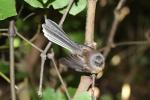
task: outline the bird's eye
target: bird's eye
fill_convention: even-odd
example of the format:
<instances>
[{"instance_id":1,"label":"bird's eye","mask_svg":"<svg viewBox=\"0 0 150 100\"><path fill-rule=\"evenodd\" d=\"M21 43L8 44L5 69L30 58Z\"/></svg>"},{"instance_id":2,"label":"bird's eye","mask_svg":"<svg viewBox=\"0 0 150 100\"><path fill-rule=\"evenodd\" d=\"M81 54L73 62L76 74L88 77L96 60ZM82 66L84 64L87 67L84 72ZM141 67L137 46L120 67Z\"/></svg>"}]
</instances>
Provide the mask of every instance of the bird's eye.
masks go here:
<instances>
[{"instance_id":1,"label":"bird's eye","mask_svg":"<svg viewBox=\"0 0 150 100\"><path fill-rule=\"evenodd\" d=\"M102 62L94 61L95 66L98 67L100 66Z\"/></svg>"}]
</instances>

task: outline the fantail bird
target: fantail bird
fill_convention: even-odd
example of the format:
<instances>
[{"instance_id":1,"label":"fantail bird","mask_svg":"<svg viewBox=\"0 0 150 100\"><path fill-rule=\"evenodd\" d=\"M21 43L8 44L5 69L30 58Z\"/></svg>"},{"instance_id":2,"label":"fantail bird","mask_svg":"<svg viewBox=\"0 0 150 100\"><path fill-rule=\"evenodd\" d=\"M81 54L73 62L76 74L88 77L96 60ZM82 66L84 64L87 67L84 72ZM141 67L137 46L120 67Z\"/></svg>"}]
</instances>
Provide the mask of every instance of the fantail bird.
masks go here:
<instances>
[{"instance_id":1,"label":"fantail bird","mask_svg":"<svg viewBox=\"0 0 150 100\"><path fill-rule=\"evenodd\" d=\"M102 54L96 50L88 46L84 45L80 45L69 39L67 35L54 21L47 19L45 19L45 23L43 24L42 25L43 30L44 34L45 37L50 41L70 51L71 53L68 57L60 59L60 62L64 65L69 67L77 71L82 72L86 72L94 74L99 74L104 69L105 61L105 60Z\"/></svg>"}]
</instances>

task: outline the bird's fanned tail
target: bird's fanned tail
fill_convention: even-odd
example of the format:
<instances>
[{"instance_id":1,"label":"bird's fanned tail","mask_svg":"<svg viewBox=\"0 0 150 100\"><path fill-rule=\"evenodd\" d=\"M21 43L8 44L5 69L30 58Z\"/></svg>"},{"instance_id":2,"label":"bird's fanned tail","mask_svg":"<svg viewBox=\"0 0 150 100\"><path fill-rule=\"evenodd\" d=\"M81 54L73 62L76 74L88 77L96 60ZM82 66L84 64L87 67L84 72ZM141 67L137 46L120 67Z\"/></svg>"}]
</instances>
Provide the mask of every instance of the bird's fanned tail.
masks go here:
<instances>
[{"instance_id":1,"label":"bird's fanned tail","mask_svg":"<svg viewBox=\"0 0 150 100\"><path fill-rule=\"evenodd\" d=\"M56 43L56 44L61 46L65 48L71 52L71 53L76 54L80 54L82 51L79 45L78 45L74 42L72 41L68 38L66 33L54 22L50 20L46 19L44 24L42 24L44 35L49 40L54 43Z\"/></svg>"}]
</instances>

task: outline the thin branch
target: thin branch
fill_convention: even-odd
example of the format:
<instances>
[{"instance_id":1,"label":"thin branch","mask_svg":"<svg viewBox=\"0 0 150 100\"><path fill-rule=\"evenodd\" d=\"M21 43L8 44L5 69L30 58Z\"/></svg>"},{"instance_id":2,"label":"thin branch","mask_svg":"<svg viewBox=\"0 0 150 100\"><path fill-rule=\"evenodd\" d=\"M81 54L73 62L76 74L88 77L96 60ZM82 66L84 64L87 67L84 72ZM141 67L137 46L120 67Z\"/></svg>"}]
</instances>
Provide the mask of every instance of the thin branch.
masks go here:
<instances>
[{"instance_id":1,"label":"thin branch","mask_svg":"<svg viewBox=\"0 0 150 100\"><path fill-rule=\"evenodd\" d=\"M28 18L36 14L33 12L31 13L24 18L23 21L27 20Z\"/></svg>"},{"instance_id":2,"label":"thin branch","mask_svg":"<svg viewBox=\"0 0 150 100\"><path fill-rule=\"evenodd\" d=\"M96 100L95 96L94 95L95 82L95 76L96 78L95 74L92 74L92 100Z\"/></svg>"},{"instance_id":3,"label":"thin branch","mask_svg":"<svg viewBox=\"0 0 150 100\"><path fill-rule=\"evenodd\" d=\"M116 43L113 45L113 49L115 47L128 45L139 45L150 44L150 41L129 41L125 42Z\"/></svg>"},{"instance_id":4,"label":"thin branch","mask_svg":"<svg viewBox=\"0 0 150 100\"><path fill-rule=\"evenodd\" d=\"M6 28L7 29L3 28L5 29L0 29L0 31L4 31L8 32L8 29Z\"/></svg>"},{"instance_id":5,"label":"thin branch","mask_svg":"<svg viewBox=\"0 0 150 100\"><path fill-rule=\"evenodd\" d=\"M63 80L57 67L56 63L54 59L54 53L52 49L52 52L48 54L48 58L51 59L57 74L60 81L63 86L64 89L69 100L71 100L71 98L65 84Z\"/></svg>"},{"instance_id":6,"label":"thin branch","mask_svg":"<svg viewBox=\"0 0 150 100\"><path fill-rule=\"evenodd\" d=\"M65 12L64 13L59 23L59 25L61 28L63 24L69 11L70 10L72 5L73 5L74 0L69 0L69 2Z\"/></svg>"},{"instance_id":7,"label":"thin branch","mask_svg":"<svg viewBox=\"0 0 150 100\"><path fill-rule=\"evenodd\" d=\"M29 44L40 52L43 52L43 50L39 48L31 42L28 40L18 32L16 27L15 26L15 31L18 36Z\"/></svg>"},{"instance_id":8,"label":"thin branch","mask_svg":"<svg viewBox=\"0 0 150 100\"><path fill-rule=\"evenodd\" d=\"M0 35L5 36L9 36L9 34L7 33L0 33Z\"/></svg>"},{"instance_id":9,"label":"thin branch","mask_svg":"<svg viewBox=\"0 0 150 100\"><path fill-rule=\"evenodd\" d=\"M124 4L126 0L120 0L117 6L114 11L114 21L113 21L111 29L108 37L107 46L103 54L104 54L105 58L106 58L111 49L111 48L114 43L114 37L116 33L117 28L119 24L125 17L125 16L129 14L129 8L125 7L122 7Z\"/></svg>"},{"instance_id":10,"label":"thin branch","mask_svg":"<svg viewBox=\"0 0 150 100\"><path fill-rule=\"evenodd\" d=\"M46 58L46 55L43 55L43 53L41 53L41 64L40 77L40 83L38 84L42 84L43 80L43 78L44 66ZM39 85L38 94L40 96L42 96L42 85Z\"/></svg>"},{"instance_id":11,"label":"thin branch","mask_svg":"<svg viewBox=\"0 0 150 100\"><path fill-rule=\"evenodd\" d=\"M17 19L18 19L20 15L23 10L24 6L24 2L21 6L17 15Z\"/></svg>"},{"instance_id":12,"label":"thin branch","mask_svg":"<svg viewBox=\"0 0 150 100\"><path fill-rule=\"evenodd\" d=\"M9 78L1 72L0 71L0 76L9 83L11 83ZM18 86L15 85L15 89L18 90L19 89Z\"/></svg>"},{"instance_id":13,"label":"thin branch","mask_svg":"<svg viewBox=\"0 0 150 100\"><path fill-rule=\"evenodd\" d=\"M12 21L14 20L10 21L9 30L9 36L10 34L9 38L10 37L9 41L10 49L9 53L10 51L10 78L11 84L10 82L11 86L11 92L12 100L16 100L16 96L15 85L15 75L14 62L14 46L13 48L14 36L15 33L14 28L14 21Z\"/></svg>"},{"instance_id":14,"label":"thin branch","mask_svg":"<svg viewBox=\"0 0 150 100\"><path fill-rule=\"evenodd\" d=\"M37 30L36 34L28 41L32 42L36 39L40 32L41 28L41 24L38 24Z\"/></svg>"}]
</instances>

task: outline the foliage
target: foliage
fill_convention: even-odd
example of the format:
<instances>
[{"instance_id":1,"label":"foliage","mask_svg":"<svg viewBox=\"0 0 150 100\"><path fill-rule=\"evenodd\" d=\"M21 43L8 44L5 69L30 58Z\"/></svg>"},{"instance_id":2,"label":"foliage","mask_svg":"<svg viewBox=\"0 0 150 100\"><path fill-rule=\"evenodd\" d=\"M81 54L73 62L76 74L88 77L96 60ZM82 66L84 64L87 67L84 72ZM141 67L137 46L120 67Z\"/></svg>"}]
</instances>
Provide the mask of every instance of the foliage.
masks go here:
<instances>
[{"instance_id":1,"label":"foliage","mask_svg":"<svg viewBox=\"0 0 150 100\"><path fill-rule=\"evenodd\" d=\"M90 94L87 92L82 92L79 94L75 95L74 100L92 100Z\"/></svg>"},{"instance_id":2,"label":"foliage","mask_svg":"<svg viewBox=\"0 0 150 100\"><path fill-rule=\"evenodd\" d=\"M49 0L51 1L47 0L23 0L27 3L33 7L38 8L50 8L48 7L52 5L55 8L53 9L58 9L61 11L59 12L64 12L64 9L65 11L67 5L68 5L69 0ZM17 15L16 10L15 4L15 0L1 0L0 3L0 20L3 20L9 17ZM85 9L86 5L86 0L80 0L76 3L74 3L69 13L72 15L75 15L79 13Z\"/></svg>"},{"instance_id":3,"label":"foliage","mask_svg":"<svg viewBox=\"0 0 150 100\"><path fill-rule=\"evenodd\" d=\"M3 20L9 17L17 15L16 10L15 4L15 0L0 0L0 20Z\"/></svg>"},{"instance_id":4,"label":"foliage","mask_svg":"<svg viewBox=\"0 0 150 100\"><path fill-rule=\"evenodd\" d=\"M50 88L46 88L43 93L42 100L51 100L49 99L54 100L66 100L65 96L58 90L56 92L54 89Z\"/></svg>"}]
</instances>

